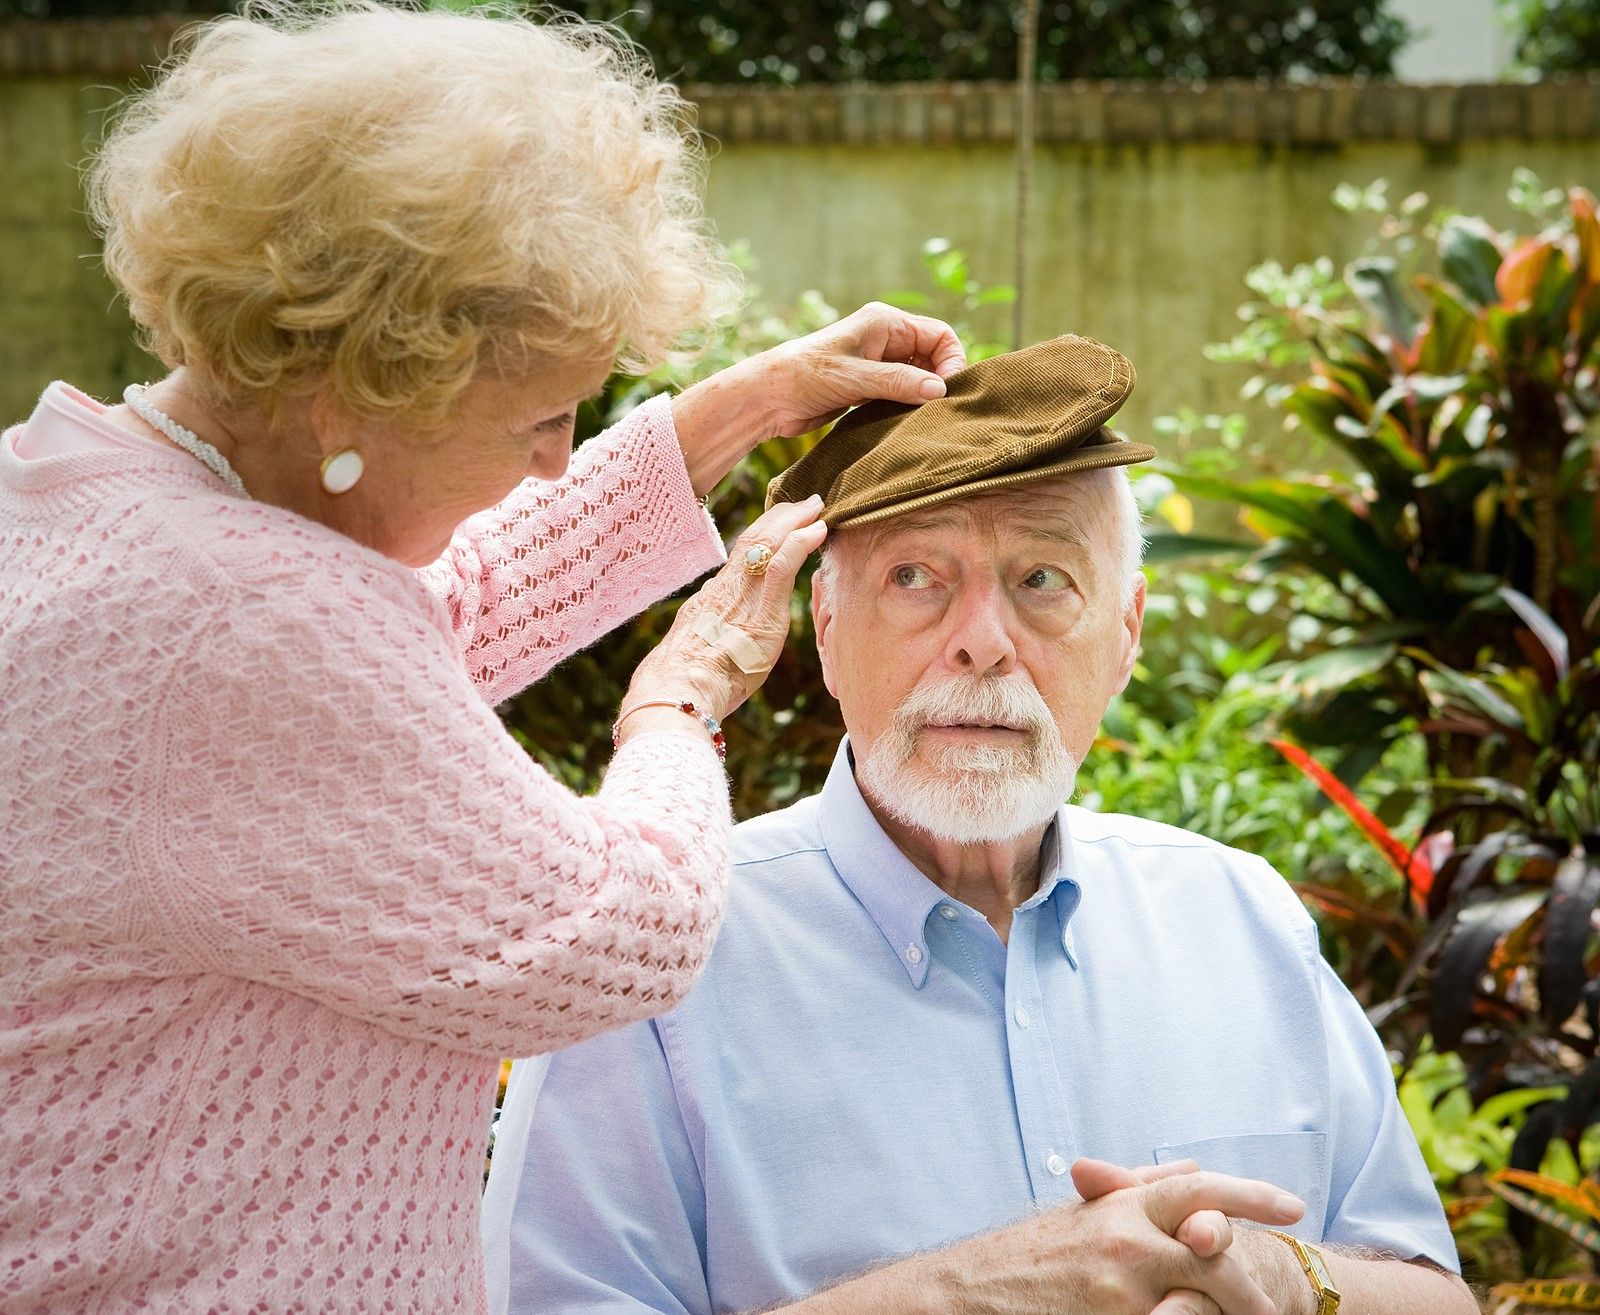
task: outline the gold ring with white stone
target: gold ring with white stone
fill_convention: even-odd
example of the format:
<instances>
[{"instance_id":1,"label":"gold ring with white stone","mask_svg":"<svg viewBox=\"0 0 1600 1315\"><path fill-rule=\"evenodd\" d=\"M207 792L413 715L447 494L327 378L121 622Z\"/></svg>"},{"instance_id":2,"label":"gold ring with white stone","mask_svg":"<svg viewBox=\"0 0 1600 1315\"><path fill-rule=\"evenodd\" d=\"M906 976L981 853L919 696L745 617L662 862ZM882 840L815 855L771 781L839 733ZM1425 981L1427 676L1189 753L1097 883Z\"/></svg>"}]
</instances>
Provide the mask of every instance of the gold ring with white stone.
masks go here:
<instances>
[{"instance_id":1,"label":"gold ring with white stone","mask_svg":"<svg viewBox=\"0 0 1600 1315\"><path fill-rule=\"evenodd\" d=\"M765 574L774 556L773 550L765 544L756 543L746 549L743 556L743 571L747 576L758 577Z\"/></svg>"}]
</instances>

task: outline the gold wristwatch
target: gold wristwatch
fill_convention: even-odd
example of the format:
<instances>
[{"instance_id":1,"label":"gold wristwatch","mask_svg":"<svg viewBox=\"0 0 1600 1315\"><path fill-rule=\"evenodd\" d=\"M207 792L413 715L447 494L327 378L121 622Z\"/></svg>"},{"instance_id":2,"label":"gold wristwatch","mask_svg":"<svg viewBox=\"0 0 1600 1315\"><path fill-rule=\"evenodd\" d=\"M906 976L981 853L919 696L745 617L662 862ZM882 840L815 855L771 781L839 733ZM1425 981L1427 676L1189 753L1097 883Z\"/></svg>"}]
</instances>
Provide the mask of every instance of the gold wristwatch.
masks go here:
<instances>
[{"instance_id":1,"label":"gold wristwatch","mask_svg":"<svg viewBox=\"0 0 1600 1315\"><path fill-rule=\"evenodd\" d=\"M1335 1285L1319 1249L1286 1232L1268 1228L1266 1231L1278 1237L1291 1247L1318 1297L1317 1315L1336 1315L1341 1301L1341 1295Z\"/></svg>"}]
</instances>

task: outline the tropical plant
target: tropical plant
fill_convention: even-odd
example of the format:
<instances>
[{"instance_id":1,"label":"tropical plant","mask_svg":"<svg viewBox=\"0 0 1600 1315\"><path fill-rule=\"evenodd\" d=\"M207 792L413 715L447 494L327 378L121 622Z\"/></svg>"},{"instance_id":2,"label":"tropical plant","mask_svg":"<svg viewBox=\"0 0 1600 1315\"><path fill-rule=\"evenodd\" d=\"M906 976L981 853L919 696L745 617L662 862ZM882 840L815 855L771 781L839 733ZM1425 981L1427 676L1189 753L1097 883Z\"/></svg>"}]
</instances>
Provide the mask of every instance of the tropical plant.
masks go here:
<instances>
[{"instance_id":1,"label":"tropical plant","mask_svg":"<svg viewBox=\"0 0 1600 1315\"><path fill-rule=\"evenodd\" d=\"M1545 1175L1517 1169L1501 1169L1489 1175L1487 1182L1492 1191L1527 1218L1539 1220L1567 1239L1589 1268L1588 1274L1553 1279L1543 1278L1497 1283L1491 1292L1497 1315L1509 1315L1513 1312L1557 1310L1600 1311L1600 1275L1592 1271L1600 1253L1600 1185L1586 1179L1575 1184Z\"/></svg>"},{"instance_id":2,"label":"tropical plant","mask_svg":"<svg viewBox=\"0 0 1600 1315\"><path fill-rule=\"evenodd\" d=\"M1372 814L1345 783L1297 746L1280 741L1277 747L1346 812L1400 876L1412 896L1409 917L1391 923L1391 944L1406 964L1378 1021L1390 1023L1415 1006L1425 1006L1426 1024L1440 1047L1462 1047L1482 1068L1480 1080L1495 1083L1508 1073L1569 1075L1596 1060L1600 1023L1600 985L1592 933L1600 880L1600 649L1569 665L1553 624L1524 598L1518 607L1553 646L1551 669L1488 667L1472 674L1453 671L1429 660L1423 687L1435 714L1420 724L1424 733L1441 727L1482 742L1481 758L1515 762L1523 774L1516 780L1486 772L1465 779L1437 778L1430 784L1443 801L1424 822L1422 842L1409 846ZM1446 823L1470 826L1476 837L1462 844ZM1376 915L1354 909L1357 922ZM1301 891L1315 902L1320 891Z\"/></svg>"},{"instance_id":3,"label":"tropical plant","mask_svg":"<svg viewBox=\"0 0 1600 1315\"><path fill-rule=\"evenodd\" d=\"M1573 651L1585 651L1600 631L1599 460L1593 421L1600 412L1600 229L1592 195L1573 187L1552 222L1530 236L1503 234L1468 216L1428 213L1427 198L1412 197L1383 218L1386 250L1352 263L1339 280L1327 261L1295 268L1260 267L1249 278L1260 299L1243 309L1248 326L1217 357L1254 363L1263 372L1247 387L1282 408L1290 425L1341 451L1354 473L1328 472L1309 477L1238 478L1191 471L1169 472L1180 491L1239 504L1245 525L1263 544L1254 561L1264 571L1307 570L1341 585L1342 602L1326 617L1329 649L1300 672L1305 701L1294 729L1307 742L1354 750L1338 774L1352 780L1382 740L1429 715L1429 670L1468 670L1482 660L1543 663L1536 637L1510 600L1526 596L1551 615ZM1429 737L1436 763L1462 777L1480 747L1440 727ZM1349 190L1347 208L1367 208L1373 192ZM1401 273L1431 254L1432 272Z\"/></svg>"},{"instance_id":4,"label":"tropical plant","mask_svg":"<svg viewBox=\"0 0 1600 1315\"><path fill-rule=\"evenodd\" d=\"M1433 211L1421 195L1391 207L1382 186L1339 189L1342 208L1378 216L1381 243L1337 277L1330 262L1252 270L1245 329L1216 355L1259 367L1247 389L1281 408L1328 468L1310 477L1286 470L1246 479L1223 467L1171 473L1175 490L1233 501L1260 544L1246 567L1272 584L1313 575L1337 586L1339 596L1297 614L1321 635L1310 655L1278 667L1301 697L1280 750L1342 808L1391 868L1405 897L1361 903L1313 881L1300 887L1340 942L1377 934L1390 955L1367 966L1369 1012L1394 1046L1427 1055L1426 1040L1462 1050L1465 1088L1436 1108L1466 1129L1471 1098L1529 1109L1502 1169L1528 1172L1565 1153L1571 1181L1600 1086L1600 992L1593 932L1600 877L1600 466L1594 422L1600 408L1600 231L1587 191L1549 189L1520 170L1510 196L1537 231L1505 235L1470 217ZM1424 736L1430 767L1399 792L1364 776L1390 736ZM1524 1244L1519 1271L1544 1280L1571 1257L1537 1253L1527 1216L1513 1209L1510 1232ZM1429 800L1427 820L1405 839L1395 832L1399 806ZM1492 1240L1499 1227L1464 1205L1458 1218ZM1505 1150L1504 1132L1474 1150L1490 1169ZM1207 419L1241 447L1240 421ZM1561 1101L1524 1094L1556 1085L1570 1091ZM1331 769L1301 746L1336 750ZM1557 1290L1521 1288L1524 1302Z\"/></svg>"},{"instance_id":5,"label":"tropical plant","mask_svg":"<svg viewBox=\"0 0 1600 1315\"><path fill-rule=\"evenodd\" d=\"M1510 1167L1514 1142L1530 1108L1566 1097L1566 1086L1530 1087L1504 1092L1473 1106L1467 1069L1460 1055L1426 1047L1398 1077L1398 1099L1436 1185L1448 1199L1462 1183ZM1565 1180L1577 1181L1576 1165L1565 1143L1556 1143L1566 1155L1553 1151L1546 1171ZM1486 1198L1465 1198L1475 1206L1486 1202Z\"/></svg>"},{"instance_id":6,"label":"tropical plant","mask_svg":"<svg viewBox=\"0 0 1600 1315\"><path fill-rule=\"evenodd\" d=\"M1527 1125L1530 1110L1543 1110L1567 1097L1564 1085L1505 1090L1473 1105L1467 1068L1459 1055L1425 1047L1398 1076L1398 1099L1440 1195L1467 1276L1474 1282L1525 1276L1530 1266L1508 1230L1508 1205L1489 1188L1489 1177L1512 1166L1516 1142ZM1579 1163L1593 1164L1600 1153L1600 1129L1591 1129L1578 1155L1565 1140L1552 1140L1542 1153L1539 1172L1557 1182L1574 1185L1582 1180Z\"/></svg>"}]
</instances>

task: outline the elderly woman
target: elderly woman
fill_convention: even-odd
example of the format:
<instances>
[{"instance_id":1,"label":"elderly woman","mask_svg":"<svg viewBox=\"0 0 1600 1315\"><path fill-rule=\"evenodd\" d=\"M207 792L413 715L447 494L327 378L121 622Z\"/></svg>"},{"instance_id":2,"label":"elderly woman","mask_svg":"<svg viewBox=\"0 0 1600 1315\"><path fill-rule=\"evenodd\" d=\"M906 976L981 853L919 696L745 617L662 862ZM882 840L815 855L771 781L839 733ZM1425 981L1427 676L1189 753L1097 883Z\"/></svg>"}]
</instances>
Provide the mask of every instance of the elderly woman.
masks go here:
<instances>
[{"instance_id":1,"label":"elderly woman","mask_svg":"<svg viewBox=\"0 0 1600 1315\"><path fill-rule=\"evenodd\" d=\"M61 383L0 444L0 1183L0 1306L8 1311L237 1310L462 1311L483 1305L476 1216L483 1147L499 1055L547 1050L670 1007L704 963L722 906L730 822L717 724L764 676L782 645L795 571L824 535L815 503L764 514L635 675L617 724L615 760L596 799L576 798L537 768L499 726L493 706L639 608L723 560L699 496L764 435L797 433L864 397L936 395L962 355L947 327L877 307L640 410L569 462L574 408L622 360L647 365L713 309L727 275L703 228L680 102L593 29L348 6L315 18L222 19L119 121L91 177L110 269L170 375L110 409Z\"/></svg>"}]
</instances>

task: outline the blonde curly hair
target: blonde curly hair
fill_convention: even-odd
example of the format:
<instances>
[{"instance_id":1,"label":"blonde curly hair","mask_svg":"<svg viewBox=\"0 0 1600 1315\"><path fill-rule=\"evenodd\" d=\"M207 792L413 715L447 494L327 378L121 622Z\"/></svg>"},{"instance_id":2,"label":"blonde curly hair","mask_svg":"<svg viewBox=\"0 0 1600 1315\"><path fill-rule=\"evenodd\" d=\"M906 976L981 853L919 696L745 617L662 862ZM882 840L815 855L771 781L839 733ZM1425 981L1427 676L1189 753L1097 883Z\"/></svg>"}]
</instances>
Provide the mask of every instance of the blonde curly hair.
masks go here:
<instances>
[{"instance_id":1,"label":"blonde curly hair","mask_svg":"<svg viewBox=\"0 0 1600 1315\"><path fill-rule=\"evenodd\" d=\"M221 399L264 406L326 386L354 412L439 422L480 369L513 370L536 354L572 359L620 349L620 365L642 370L731 304L737 276L710 235L701 210L702 155L682 99L611 29L576 21L538 22L510 13L426 12L347 0L310 7L274 1L196 27L184 51L150 88L128 100L89 171L90 208L104 238L105 260L152 352L170 367L183 365Z\"/></svg>"}]
</instances>

